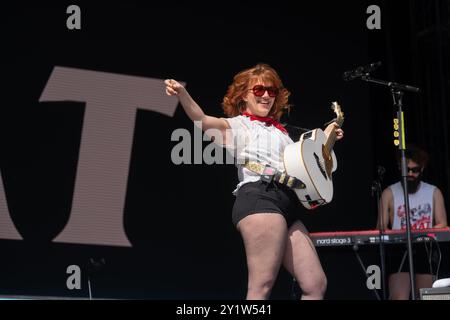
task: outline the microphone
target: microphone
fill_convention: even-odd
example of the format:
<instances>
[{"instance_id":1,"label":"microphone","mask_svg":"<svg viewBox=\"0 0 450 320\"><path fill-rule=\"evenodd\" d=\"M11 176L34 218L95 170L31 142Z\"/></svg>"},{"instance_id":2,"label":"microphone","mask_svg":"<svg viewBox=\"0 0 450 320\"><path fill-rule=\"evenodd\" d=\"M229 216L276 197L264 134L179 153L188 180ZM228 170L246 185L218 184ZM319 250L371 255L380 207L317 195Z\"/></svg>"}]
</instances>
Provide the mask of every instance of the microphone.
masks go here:
<instances>
[{"instance_id":1,"label":"microphone","mask_svg":"<svg viewBox=\"0 0 450 320\"><path fill-rule=\"evenodd\" d=\"M379 60L379 62L372 63L368 65L358 67L355 69L344 72L343 76L343 80L348 81L358 78L377 69L382 64Z\"/></svg>"}]
</instances>

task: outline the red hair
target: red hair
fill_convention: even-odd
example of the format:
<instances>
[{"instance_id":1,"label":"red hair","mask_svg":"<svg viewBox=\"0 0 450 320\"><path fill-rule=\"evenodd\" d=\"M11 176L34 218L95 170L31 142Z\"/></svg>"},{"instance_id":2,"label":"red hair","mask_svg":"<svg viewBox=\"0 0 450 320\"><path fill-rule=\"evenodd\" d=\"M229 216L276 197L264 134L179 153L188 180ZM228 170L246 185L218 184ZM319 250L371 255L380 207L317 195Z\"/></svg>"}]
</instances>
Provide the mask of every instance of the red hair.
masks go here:
<instances>
[{"instance_id":1,"label":"red hair","mask_svg":"<svg viewBox=\"0 0 450 320\"><path fill-rule=\"evenodd\" d=\"M242 71L235 75L232 83L228 88L227 92L223 99L222 106L225 114L230 117L239 116L245 109L245 102L243 99L248 92L249 86L253 79L260 79L264 82L270 82L278 89L278 93L276 97L273 105L268 115L277 120L279 120L285 110L290 110L291 105L288 102L290 93L283 85L278 73L271 67L269 65L260 63L253 67Z\"/></svg>"}]
</instances>

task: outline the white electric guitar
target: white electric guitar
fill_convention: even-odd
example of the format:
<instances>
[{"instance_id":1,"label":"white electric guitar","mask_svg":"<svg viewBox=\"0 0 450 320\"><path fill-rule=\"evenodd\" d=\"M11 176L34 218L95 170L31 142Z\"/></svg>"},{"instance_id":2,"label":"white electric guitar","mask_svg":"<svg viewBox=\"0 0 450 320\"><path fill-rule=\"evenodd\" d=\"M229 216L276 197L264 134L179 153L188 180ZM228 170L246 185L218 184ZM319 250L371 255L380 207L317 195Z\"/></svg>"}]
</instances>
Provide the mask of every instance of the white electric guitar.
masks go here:
<instances>
[{"instance_id":1,"label":"white electric guitar","mask_svg":"<svg viewBox=\"0 0 450 320\"><path fill-rule=\"evenodd\" d=\"M304 207L308 209L314 209L319 206L329 203L333 197L333 191L332 174L337 168L337 160L333 150L333 147L336 140L336 134L333 130L327 138L323 130L319 129L315 129L302 134L299 141L286 147L283 155L285 169L287 174L301 180L304 184L306 188L297 189L293 189L299 198ZM344 116L338 103L333 101L332 108L337 117L335 121L341 127L344 120Z\"/></svg>"}]
</instances>

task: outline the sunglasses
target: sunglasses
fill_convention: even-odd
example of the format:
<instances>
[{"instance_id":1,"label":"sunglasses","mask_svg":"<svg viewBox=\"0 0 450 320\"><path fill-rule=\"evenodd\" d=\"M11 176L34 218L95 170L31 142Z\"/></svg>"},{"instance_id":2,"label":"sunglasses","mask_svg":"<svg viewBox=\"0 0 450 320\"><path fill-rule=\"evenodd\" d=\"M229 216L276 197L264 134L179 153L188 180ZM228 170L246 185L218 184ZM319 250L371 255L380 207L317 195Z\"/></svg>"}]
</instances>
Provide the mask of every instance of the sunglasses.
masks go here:
<instances>
[{"instance_id":1,"label":"sunglasses","mask_svg":"<svg viewBox=\"0 0 450 320\"><path fill-rule=\"evenodd\" d=\"M422 172L421 171L421 167L413 167L411 168L407 167L407 172L418 173Z\"/></svg>"},{"instance_id":2,"label":"sunglasses","mask_svg":"<svg viewBox=\"0 0 450 320\"><path fill-rule=\"evenodd\" d=\"M251 90L252 90L254 95L258 97L262 97L265 93L267 90L269 97L276 97L278 93L278 89L274 87L266 87L262 85L255 85Z\"/></svg>"}]
</instances>

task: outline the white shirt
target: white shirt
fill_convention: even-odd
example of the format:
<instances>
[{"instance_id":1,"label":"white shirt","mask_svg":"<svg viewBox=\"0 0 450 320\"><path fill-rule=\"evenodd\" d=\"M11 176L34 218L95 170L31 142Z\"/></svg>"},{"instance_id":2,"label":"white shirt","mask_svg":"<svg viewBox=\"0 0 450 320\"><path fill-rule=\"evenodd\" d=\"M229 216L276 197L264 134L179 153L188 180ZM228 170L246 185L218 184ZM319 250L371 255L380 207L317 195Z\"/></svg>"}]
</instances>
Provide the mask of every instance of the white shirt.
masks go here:
<instances>
[{"instance_id":1,"label":"white shirt","mask_svg":"<svg viewBox=\"0 0 450 320\"><path fill-rule=\"evenodd\" d=\"M433 194L436 187L424 182L420 182L417 191L413 194L409 194L409 202L411 215L410 218L411 230L419 229L432 228L434 223L433 218ZM394 217L392 229L406 229L406 221L404 201L404 194L401 182L397 182L389 187L393 194L393 202Z\"/></svg>"},{"instance_id":2,"label":"white shirt","mask_svg":"<svg viewBox=\"0 0 450 320\"><path fill-rule=\"evenodd\" d=\"M287 145L294 143L290 137L274 126L267 126L263 122L252 120L248 117L240 115L232 118L225 118L231 128L231 143L227 143L227 149L235 155L238 172L239 183L233 193L234 195L243 184L260 180L260 175L249 170L243 167L246 161L251 161L269 165L284 173L285 170L283 160L283 151Z\"/></svg>"}]
</instances>

